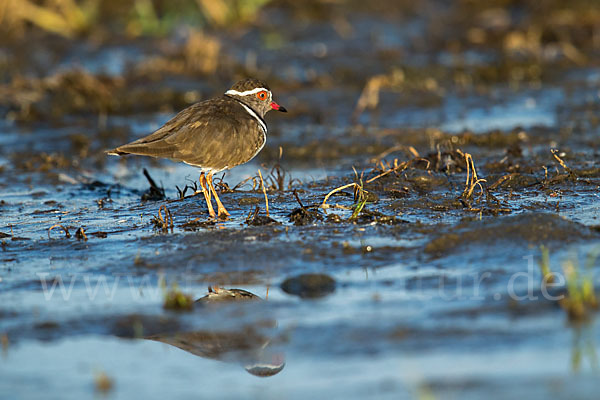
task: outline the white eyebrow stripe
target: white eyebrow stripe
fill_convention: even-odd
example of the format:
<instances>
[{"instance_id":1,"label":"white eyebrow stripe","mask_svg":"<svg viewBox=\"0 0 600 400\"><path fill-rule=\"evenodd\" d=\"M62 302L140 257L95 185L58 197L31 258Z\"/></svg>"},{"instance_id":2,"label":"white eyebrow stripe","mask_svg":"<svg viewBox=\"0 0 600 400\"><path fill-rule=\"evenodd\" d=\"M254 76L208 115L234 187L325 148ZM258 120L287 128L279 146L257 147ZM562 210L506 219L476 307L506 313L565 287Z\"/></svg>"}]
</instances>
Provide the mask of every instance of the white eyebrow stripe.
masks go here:
<instances>
[{"instance_id":1,"label":"white eyebrow stripe","mask_svg":"<svg viewBox=\"0 0 600 400\"><path fill-rule=\"evenodd\" d=\"M231 95L244 96L258 93L262 91L264 91L271 92L267 89L263 88L257 88L250 90L242 92L241 92L231 89L224 93L227 95Z\"/></svg>"},{"instance_id":2,"label":"white eyebrow stripe","mask_svg":"<svg viewBox=\"0 0 600 400\"><path fill-rule=\"evenodd\" d=\"M262 128L263 129L263 133L266 134L267 132L267 127L265 123L262 118L261 118L256 114L254 110L244 104L240 101L238 101L239 104L243 106L246 111L257 121Z\"/></svg>"}]
</instances>

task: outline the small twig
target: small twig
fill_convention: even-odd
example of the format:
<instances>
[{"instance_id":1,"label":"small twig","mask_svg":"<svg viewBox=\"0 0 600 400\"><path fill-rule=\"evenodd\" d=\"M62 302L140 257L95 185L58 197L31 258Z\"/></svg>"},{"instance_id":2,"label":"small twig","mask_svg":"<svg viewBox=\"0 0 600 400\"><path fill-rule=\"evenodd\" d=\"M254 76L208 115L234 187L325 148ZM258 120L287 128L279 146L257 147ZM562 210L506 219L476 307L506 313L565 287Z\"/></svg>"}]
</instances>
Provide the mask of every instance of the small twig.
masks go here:
<instances>
[{"instance_id":1,"label":"small twig","mask_svg":"<svg viewBox=\"0 0 600 400\"><path fill-rule=\"evenodd\" d=\"M249 212L246 218L246 223L249 224L256 218L260 210L259 206L256 206L254 210Z\"/></svg>"},{"instance_id":2,"label":"small twig","mask_svg":"<svg viewBox=\"0 0 600 400\"><path fill-rule=\"evenodd\" d=\"M185 186L183 190L181 190L176 184L176 188L177 190L179 195L179 199L183 199L185 198L185 194L187 191L189 187L188 185Z\"/></svg>"},{"instance_id":3,"label":"small twig","mask_svg":"<svg viewBox=\"0 0 600 400\"><path fill-rule=\"evenodd\" d=\"M142 201L152 200L151 201L161 200L165 198L165 193L164 188L158 186L150 175L148 171L144 167L143 173L150 185L150 189L142 195Z\"/></svg>"},{"instance_id":4,"label":"small twig","mask_svg":"<svg viewBox=\"0 0 600 400\"><path fill-rule=\"evenodd\" d=\"M576 176L576 175L571 168L569 168L566 164L558 155L558 150L556 149L551 149L551 152L556 161L561 165L561 166L571 177Z\"/></svg>"},{"instance_id":5,"label":"small twig","mask_svg":"<svg viewBox=\"0 0 600 400\"><path fill-rule=\"evenodd\" d=\"M279 191L284 191L284 185L286 173L279 163L277 163L271 168L269 173L266 178L268 185L270 190ZM263 164L262 167L269 168L264 165Z\"/></svg>"},{"instance_id":6,"label":"small twig","mask_svg":"<svg viewBox=\"0 0 600 400\"><path fill-rule=\"evenodd\" d=\"M268 198L262 175L260 168L258 171L260 179L260 181L263 193L264 193L266 209L266 216L269 217L269 209Z\"/></svg>"},{"instance_id":7,"label":"small twig","mask_svg":"<svg viewBox=\"0 0 600 400\"><path fill-rule=\"evenodd\" d=\"M48 237L50 240L50 234L53 229L57 227L60 227L65 233L66 238L70 238L71 236L67 228L60 224L55 224L48 229Z\"/></svg>"},{"instance_id":8,"label":"small twig","mask_svg":"<svg viewBox=\"0 0 600 400\"><path fill-rule=\"evenodd\" d=\"M299 197L297 193L297 190L294 189L293 193L295 197L296 200L300 206L303 210L306 210Z\"/></svg>"},{"instance_id":9,"label":"small twig","mask_svg":"<svg viewBox=\"0 0 600 400\"><path fill-rule=\"evenodd\" d=\"M146 168L144 168L143 171L144 176L145 176L149 183L152 188L160 189L156 184L152 177L150 175Z\"/></svg>"}]
</instances>

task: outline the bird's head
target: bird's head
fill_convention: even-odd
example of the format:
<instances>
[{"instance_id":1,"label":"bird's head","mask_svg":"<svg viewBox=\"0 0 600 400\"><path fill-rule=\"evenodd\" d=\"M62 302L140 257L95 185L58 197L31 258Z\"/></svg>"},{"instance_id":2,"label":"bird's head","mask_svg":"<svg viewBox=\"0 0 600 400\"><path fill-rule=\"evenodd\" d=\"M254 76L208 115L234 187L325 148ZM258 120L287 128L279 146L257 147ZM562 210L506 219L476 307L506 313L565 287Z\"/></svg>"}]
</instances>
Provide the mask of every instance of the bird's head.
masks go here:
<instances>
[{"instance_id":1,"label":"bird's head","mask_svg":"<svg viewBox=\"0 0 600 400\"><path fill-rule=\"evenodd\" d=\"M230 88L225 94L240 101L258 113L262 117L264 118L265 114L271 110L274 110L282 112L287 112L287 110L273 101L271 90L265 82L257 79L248 78L244 80L239 81Z\"/></svg>"}]
</instances>

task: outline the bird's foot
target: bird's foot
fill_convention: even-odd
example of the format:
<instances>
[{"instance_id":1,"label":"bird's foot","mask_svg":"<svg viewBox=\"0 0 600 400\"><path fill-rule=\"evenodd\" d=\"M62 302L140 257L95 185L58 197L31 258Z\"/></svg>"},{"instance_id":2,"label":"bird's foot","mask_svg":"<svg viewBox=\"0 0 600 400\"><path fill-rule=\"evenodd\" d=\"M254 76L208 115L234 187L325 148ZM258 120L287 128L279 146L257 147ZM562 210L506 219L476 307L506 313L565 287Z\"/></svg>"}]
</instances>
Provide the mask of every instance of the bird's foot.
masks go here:
<instances>
[{"instance_id":1,"label":"bird's foot","mask_svg":"<svg viewBox=\"0 0 600 400\"><path fill-rule=\"evenodd\" d=\"M214 210L211 203L209 202L207 202L207 209L209 214L209 218L214 219L216 219L217 215Z\"/></svg>"},{"instance_id":2,"label":"bird's foot","mask_svg":"<svg viewBox=\"0 0 600 400\"><path fill-rule=\"evenodd\" d=\"M226 220L230 215L230 213L223 207L218 209L218 215L220 219Z\"/></svg>"}]
</instances>

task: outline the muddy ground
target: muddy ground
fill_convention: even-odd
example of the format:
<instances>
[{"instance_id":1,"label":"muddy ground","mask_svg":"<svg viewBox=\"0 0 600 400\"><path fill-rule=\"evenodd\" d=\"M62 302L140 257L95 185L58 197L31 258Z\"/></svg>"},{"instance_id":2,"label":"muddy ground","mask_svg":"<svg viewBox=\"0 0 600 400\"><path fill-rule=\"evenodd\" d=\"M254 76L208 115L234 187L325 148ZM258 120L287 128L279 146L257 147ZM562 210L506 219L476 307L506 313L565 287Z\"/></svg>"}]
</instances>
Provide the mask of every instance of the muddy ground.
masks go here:
<instances>
[{"instance_id":1,"label":"muddy ground","mask_svg":"<svg viewBox=\"0 0 600 400\"><path fill-rule=\"evenodd\" d=\"M22 36L4 37L0 54L0 335L4 353L0 359L0 398L83 398L99 391L112 398L205 396L267 398L343 397L348 398L591 398L596 394L598 365L594 288L600 230L598 194L599 182L600 11L593 2L419 2L388 7L377 1L370 7L316 1L303 8L288 2L263 8L252 23L233 29L181 30L161 38L133 38L117 34L65 39L33 29ZM268 115L269 138L258 158L215 179L231 218L211 221L201 195L193 195L199 173L193 167L140 157L110 158L103 151L151 132L184 107L223 92L239 77L265 78L288 114ZM208 286L243 289L252 294L222 292L223 303L206 294ZM262 170L269 207L268 218L257 169ZM553 281L544 280L543 265L555 273ZM156 183L152 189L143 169Z\"/></svg>"}]
</instances>

